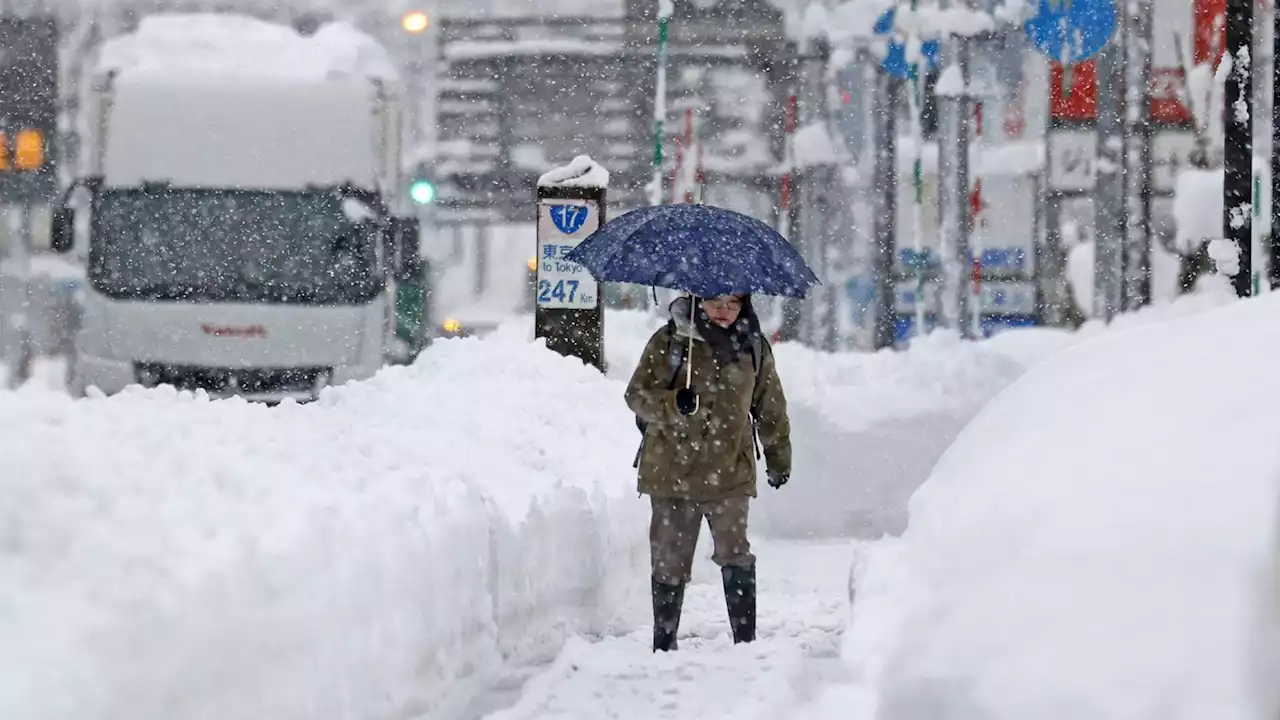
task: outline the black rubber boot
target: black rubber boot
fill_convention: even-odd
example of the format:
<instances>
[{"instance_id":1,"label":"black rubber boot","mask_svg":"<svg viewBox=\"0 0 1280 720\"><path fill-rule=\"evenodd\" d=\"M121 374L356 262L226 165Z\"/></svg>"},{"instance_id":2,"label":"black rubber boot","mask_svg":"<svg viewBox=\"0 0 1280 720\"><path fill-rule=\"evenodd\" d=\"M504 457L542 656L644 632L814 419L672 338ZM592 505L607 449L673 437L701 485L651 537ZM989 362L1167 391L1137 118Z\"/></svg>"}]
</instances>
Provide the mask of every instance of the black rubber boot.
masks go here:
<instances>
[{"instance_id":1,"label":"black rubber boot","mask_svg":"<svg viewBox=\"0 0 1280 720\"><path fill-rule=\"evenodd\" d=\"M755 640L756 620L756 577L755 570L736 566L723 566L722 575L729 619L735 643L750 642Z\"/></svg>"},{"instance_id":2,"label":"black rubber boot","mask_svg":"<svg viewBox=\"0 0 1280 720\"><path fill-rule=\"evenodd\" d=\"M663 583L651 578L654 621L654 632L653 651L668 651L678 649L677 636L685 586L681 584L672 585Z\"/></svg>"}]
</instances>

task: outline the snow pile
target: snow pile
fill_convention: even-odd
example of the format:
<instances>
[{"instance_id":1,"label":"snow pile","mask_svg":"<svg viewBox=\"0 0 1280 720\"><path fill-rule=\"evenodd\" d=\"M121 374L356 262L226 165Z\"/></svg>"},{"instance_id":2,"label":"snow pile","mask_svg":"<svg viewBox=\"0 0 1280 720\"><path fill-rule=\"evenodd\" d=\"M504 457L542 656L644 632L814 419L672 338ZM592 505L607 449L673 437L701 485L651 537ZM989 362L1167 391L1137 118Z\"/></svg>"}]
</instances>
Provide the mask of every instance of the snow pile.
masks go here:
<instances>
[{"instance_id":1,"label":"snow pile","mask_svg":"<svg viewBox=\"0 0 1280 720\"><path fill-rule=\"evenodd\" d=\"M1207 252L1214 264L1215 270L1218 274L1228 277L1235 277L1241 270L1240 248L1231 240L1223 238L1215 238L1208 243Z\"/></svg>"},{"instance_id":2,"label":"snow pile","mask_svg":"<svg viewBox=\"0 0 1280 720\"><path fill-rule=\"evenodd\" d=\"M172 13L145 16L136 32L110 39L103 44L98 61L99 72L118 71L125 77L176 77L190 79L226 77L317 81L338 77L371 77L393 82L398 74L384 48L372 37L343 22L326 24L311 36L303 36L287 26L263 21L245 15Z\"/></svg>"},{"instance_id":3,"label":"snow pile","mask_svg":"<svg viewBox=\"0 0 1280 720\"><path fill-rule=\"evenodd\" d=\"M585 155L578 155L567 165L555 168L542 175L538 181L538 187L548 187L553 186L564 187L607 188L609 181L609 171Z\"/></svg>"},{"instance_id":4,"label":"snow pile","mask_svg":"<svg viewBox=\"0 0 1280 720\"><path fill-rule=\"evenodd\" d=\"M846 662L874 696L876 720L935 718L1132 720L1136 718L1235 719L1274 717L1276 626L1276 515L1280 460L1273 446L1280 431L1280 376L1274 372L1280 337L1266 330L1280 320L1280 298L1265 297L1177 320L1097 336L1039 365L988 405L949 450L911 502L911 525L901 539L881 543L856 565L856 598L845 649Z\"/></svg>"},{"instance_id":5,"label":"snow pile","mask_svg":"<svg viewBox=\"0 0 1280 720\"><path fill-rule=\"evenodd\" d=\"M821 123L810 123L799 129L794 136L795 167L802 169L817 166L832 166L838 163L839 151L835 142L829 134L825 125Z\"/></svg>"},{"instance_id":6,"label":"snow pile","mask_svg":"<svg viewBox=\"0 0 1280 720\"><path fill-rule=\"evenodd\" d=\"M940 74L935 87L935 93L938 97L953 98L960 98L964 96L967 90L964 80L963 72L959 64L950 64Z\"/></svg>"},{"instance_id":7,"label":"snow pile","mask_svg":"<svg viewBox=\"0 0 1280 720\"><path fill-rule=\"evenodd\" d=\"M905 35L914 34L924 38L934 38L950 36L972 36L995 31L997 18L985 12L962 7L943 7L936 5L920 7L914 11L907 7L900 8L895 13L895 30Z\"/></svg>"},{"instance_id":8,"label":"snow pile","mask_svg":"<svg viewBox=\"0 0 1280 720\"><path fill-rule=\"evenodd\" d=\"M390 368L366 383L328 390L315 404L269 407L156 390L83 401L34 389L0 394L0 648L0 717L33 720L128 717L138 719L389 717L396 713L452 712L508 658L525 658L555 646L569 632L603 630L625 594L639 590L646 573L645 506L636 498L629 454L611 449L634 443L636 431L617 384L576 362L522 340L444 340L409 367Z\"/></svg>"},{"instance_id":9,"label":"snow pile","mask_svg":"<svg viewBox=\"0 0 1280 720\"><path fill-rule=\"evenodd\" d=\"M1175 180L1173 215L1176 226L1176 245L1181 252L1190 253L1208 240L1223 237L1223 168L1212 169L1187 169L1178 173ZM1252 172L1258 187L1259 212L1253 216L1252 222L1258 226L1254 229L1263 235L1270 234L1270 217L1271 189L1269 160L1255 155L1252 164ZM1235 211L1243 213L1253 213L1252 202Z\"/></svg>"},{"instance_id":10,"label":"snow pile","mask_svg":"<svg viewBox=\"0 0 1280 720\"><path fill-rule=\"evenodd\" d=\"M1219 168L1215 170L1183 170L1176 176L1173 212L1176 228L1176 244L1181 252L1190 253L1207 241L1222 236L1223 203L1223 170Z\"/></svg>"}]
</instances>

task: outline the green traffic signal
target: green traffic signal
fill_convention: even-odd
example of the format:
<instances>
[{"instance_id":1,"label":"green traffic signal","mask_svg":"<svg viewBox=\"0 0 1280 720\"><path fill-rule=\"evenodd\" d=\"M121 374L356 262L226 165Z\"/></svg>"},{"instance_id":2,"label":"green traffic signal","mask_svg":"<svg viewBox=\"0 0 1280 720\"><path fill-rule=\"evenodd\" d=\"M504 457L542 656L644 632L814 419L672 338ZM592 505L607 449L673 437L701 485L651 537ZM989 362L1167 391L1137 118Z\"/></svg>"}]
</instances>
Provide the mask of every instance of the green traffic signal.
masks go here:
<instances>
[{"instance_id":1,"label":"green traffic signal","mask_svg":"<svg viewBox=\"0 0 1280 720\"><path fill-rule=\"evenodd\" d=\"M410 189L410 197L416 204L423 205L429 204L434 201L436 194L436 188L430 181L423 179L418 179L413 182Z\"/></svg>"}]
</instances>

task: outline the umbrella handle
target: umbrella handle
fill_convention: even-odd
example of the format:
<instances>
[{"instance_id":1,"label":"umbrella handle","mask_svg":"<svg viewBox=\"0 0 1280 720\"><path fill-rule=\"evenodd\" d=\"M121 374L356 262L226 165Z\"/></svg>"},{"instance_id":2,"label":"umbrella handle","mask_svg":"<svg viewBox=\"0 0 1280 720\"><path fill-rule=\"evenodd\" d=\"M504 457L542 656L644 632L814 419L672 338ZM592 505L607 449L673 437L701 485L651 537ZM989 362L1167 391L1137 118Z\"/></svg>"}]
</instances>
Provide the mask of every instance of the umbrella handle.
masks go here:
<instances>
[{"instance_id":1,"label":"umbrella handle","mask_svg":"<svg viewBox=\"0 0 1280 720\"><path fill-rule=\"evenodd\" d=\"M688 341L688 349L686 365L686 388L691 388L692 380L693 337L693 332L695 316L694 299L691 295L690 302L690 331Z\"/></svg>"}]
</instances>

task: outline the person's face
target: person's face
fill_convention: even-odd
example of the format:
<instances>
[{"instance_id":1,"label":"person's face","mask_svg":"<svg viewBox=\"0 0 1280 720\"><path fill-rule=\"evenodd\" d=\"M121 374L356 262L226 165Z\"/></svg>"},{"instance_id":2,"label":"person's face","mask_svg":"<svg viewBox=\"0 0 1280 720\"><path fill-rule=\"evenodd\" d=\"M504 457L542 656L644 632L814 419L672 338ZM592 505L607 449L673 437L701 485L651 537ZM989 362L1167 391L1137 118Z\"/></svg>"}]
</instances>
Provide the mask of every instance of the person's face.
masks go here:
<instances>
[{"instance_id":1,"label":"person's face","mask_svg":"<svg viewBox=\"0 0 1280 720\"><path fill-rule=\"evenodd\" d=\"M704 300L700 303L702 308L712 322L721 327L727 328L733 325L738 319L743 306L743 301L741 297L730 295L726 295Z\"/></svg>"}]
</instances>

